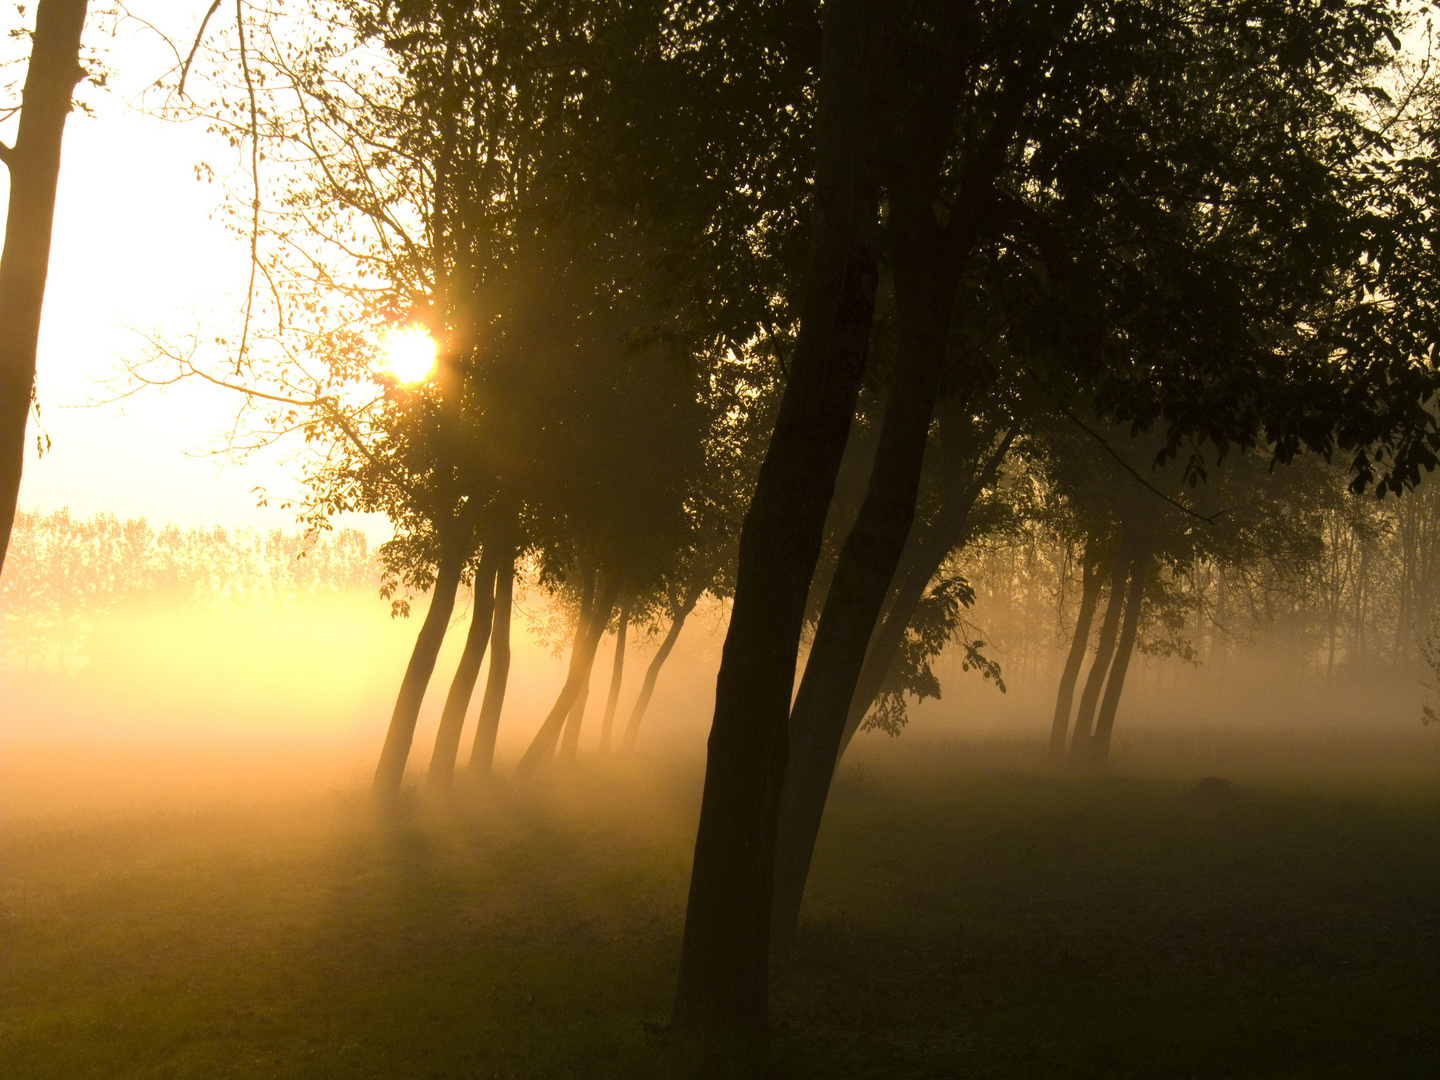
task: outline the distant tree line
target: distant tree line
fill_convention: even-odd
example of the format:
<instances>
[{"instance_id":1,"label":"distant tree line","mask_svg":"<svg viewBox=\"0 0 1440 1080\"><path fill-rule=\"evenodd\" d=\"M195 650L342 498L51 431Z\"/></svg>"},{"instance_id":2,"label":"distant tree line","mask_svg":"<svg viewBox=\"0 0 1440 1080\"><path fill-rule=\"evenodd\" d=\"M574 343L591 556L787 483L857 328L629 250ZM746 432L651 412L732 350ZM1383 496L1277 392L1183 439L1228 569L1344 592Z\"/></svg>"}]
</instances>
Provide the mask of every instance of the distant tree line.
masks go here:
<instances>
[{"instance_id":1,"label":"distant tree line","mask_svg":"<svg viewBox=\"0 0 1440 1080\"><path fill-rule=\"evenodd\" d=\"M109 512L77 519L64 509L55 512L21 511L16 514L9 553L0 583L0 631L6 663L29 670L46 669L67 673L83 660L85 640L97 621L122 609L137 610L156 605L222 612L268 610L302 597L376 588L380 565L362 533L352 528L310 536L273 530L266 535L251 529L152 527L142 518L121 520Z\"/></svg>"}]
</instances>

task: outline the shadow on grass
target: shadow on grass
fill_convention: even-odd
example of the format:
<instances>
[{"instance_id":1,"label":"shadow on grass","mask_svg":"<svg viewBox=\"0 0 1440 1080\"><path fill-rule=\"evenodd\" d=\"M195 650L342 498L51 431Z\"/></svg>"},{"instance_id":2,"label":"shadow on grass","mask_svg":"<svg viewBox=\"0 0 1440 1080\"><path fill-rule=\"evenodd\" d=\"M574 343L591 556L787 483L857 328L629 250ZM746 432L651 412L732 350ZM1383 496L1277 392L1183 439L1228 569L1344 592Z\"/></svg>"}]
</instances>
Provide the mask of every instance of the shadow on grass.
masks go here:
<instances>
[{"instance_id":1,"label":"shadow on grass","mask_svg":"<svg viewBox=\"0 0 1440 1080\"><path fill-rule=\"evenodd\" d=\"M443 800L412 799L394 820L377 825L357 797L253 810L0 833L0 875L23 884L25 906L0 904L0 1075L7 1077L673 1077L703 1072L695 1046L641 1028L667 1015L678 950L698 777L595 767L555 771L532 788L498 784ZM1193 800L1181 784L889 773L842 784L827 818L797 949L777 961L773 1077L1440 1076L1440 1028L1433 1005L1440 965L1440 820L1434 795L1363 800L1247 791L1218 803Z\"/></svg>"}]
</instances>

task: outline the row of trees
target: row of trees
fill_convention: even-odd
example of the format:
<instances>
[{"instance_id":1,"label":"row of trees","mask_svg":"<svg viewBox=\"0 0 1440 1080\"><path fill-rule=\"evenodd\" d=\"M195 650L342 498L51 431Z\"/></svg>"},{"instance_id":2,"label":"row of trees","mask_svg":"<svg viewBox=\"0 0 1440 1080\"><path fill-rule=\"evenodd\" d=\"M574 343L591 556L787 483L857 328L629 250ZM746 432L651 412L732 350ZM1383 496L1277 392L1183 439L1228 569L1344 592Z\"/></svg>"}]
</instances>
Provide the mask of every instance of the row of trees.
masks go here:
<instances>
[{"instance_id":1,"label":"row of trees","mask_svg":"<svg viewBox=\"0 0 1440 1080\"><path fill-rule=\"evenodd\" d=\"M0 628L7 658L26 669L51 667L63 674L83 659L84 640L97 621L117 611L164 604L220 611L281 609L286 602L303 597L375 588L379 565L363 534L353 528L312 536L275 530L265 536L251 529L182 529L170 523L157 531L142 518L122 520L107 512L80 519L62 510L50 513L20 511L16 516L4 573L0 577Z\"/></svg>"}]
</instances>

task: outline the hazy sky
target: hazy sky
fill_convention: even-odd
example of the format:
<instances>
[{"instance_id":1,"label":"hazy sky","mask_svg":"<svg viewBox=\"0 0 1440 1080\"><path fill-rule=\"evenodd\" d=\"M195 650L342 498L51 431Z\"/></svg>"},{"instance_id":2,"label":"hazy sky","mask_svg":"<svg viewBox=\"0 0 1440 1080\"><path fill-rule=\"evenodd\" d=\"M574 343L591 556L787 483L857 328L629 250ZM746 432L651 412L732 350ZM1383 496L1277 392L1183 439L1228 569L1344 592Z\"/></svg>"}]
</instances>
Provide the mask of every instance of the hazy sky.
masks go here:
<instances>
[{"instance_id":1,"label":"hazy sky","mask_svg":"<svg viewBox=\"0 0 1440 1080\"><path fill-rule=\"evenodd\" d=\"M102 510L189 525L231 523L291 527L292 516L278 509L258 510L252 489L262 484L278 495L292 489L292 475L272 460L234 464L201 454L223 428L232 408L225 392L192 386L145 392L122 403L86 407L114 394L102 383L116 375L122 359L145 351L143 333L161 328L171 337L225 333L246 283L246 251L225 229L217 212L222 181L234 172L235 153L195 124L166 123L145 114L144 89L173 64L173 55L153 30L132 19L96 26L93 19L85 41L105 57L112 73L108 90L86 88L81 96L96 115L73 114L67 126L38 366L41 421L52 442L52 451L36 461L33 432L19 501L23 508L55 509L66 506L83 515ZM129 9L187 44L206 3L142 0ZM204 160L220 177L212 185L197 181L194 166ZM13 7L3 22L7 30L18 23ZM13 121L0 129L7 141L13 138ZM0 168L0 189L8 195L8 178Z\"/></svg>"}]
</instances>

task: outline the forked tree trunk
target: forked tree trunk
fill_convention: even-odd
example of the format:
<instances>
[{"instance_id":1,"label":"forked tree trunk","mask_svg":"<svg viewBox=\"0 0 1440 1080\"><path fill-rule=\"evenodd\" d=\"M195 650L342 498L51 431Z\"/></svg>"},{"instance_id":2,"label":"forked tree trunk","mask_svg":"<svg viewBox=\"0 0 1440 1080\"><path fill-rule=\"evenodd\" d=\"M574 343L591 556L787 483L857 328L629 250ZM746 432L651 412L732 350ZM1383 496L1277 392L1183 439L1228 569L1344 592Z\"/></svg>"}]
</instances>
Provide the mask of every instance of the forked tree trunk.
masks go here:
<instances>
[{"instance_id":1,"label":"forked tree trunk","mask_svg":"<svg viewBox=\"0 0 1440 1080\"><path fill-rule=\"evenodd\" d=\"M435 788L447 788L451 784L465 719L482 662L490 639L493 624L495 579L499 557L492 542L487 546L475 575L473 594L473 611L470 629L442 713L428 774L428 783Z\"/></svg>"},{"instance_id":2,"label":"forked tree trunk","mask_svg":"<svg viewBox=\"0 0 1440 1080\"><path fill-rule=\"evenodd\" d=\"M462 545L457 544L442 552L436 575L430 606L420 630L396 700L390 724L372 785L372 796L381 805L392 806L398 798L421 704L452 614L459 581L467 555Z\"/></svg>"},{"instance_id":3,"label":"forked tree trunk","mask_svg":"<svg viewBox=\"0 0 1440 1080\"><path fill-rule=\"evenodd\" d=\"M495 744L507 686L511 655L511 628L515 555L514 542L507 542L503 547L496 578L490 653L490 664L469 766L472 776L488 777L492 771Z\"/></svg>"},{"instance_id":4,"label":"forked tree trunk","mask_svg":"<svg viewBox=\"0 0 1440 1080\"><path fill-rule=\"evenodd\" d=\"M1058 689L1048 753L1053 760L1063 759L1069 732L1069 720L1075 689L1088 647L1093 618L1106 577L1099 563L1091 558L1095 542L1088 541L1082 561L1082 594L1071 644Z\"/></svg>"},{"instance_id":5,"label":"forked tree trunk","mask_svg":"<svg viewBox=\"0 0 1440 1080\"><path fill-rule=\"evenodd\" d=\"M10 189L3 250L0 254L0 570L3 566L14 521L25 456L26 429L35 380L37 348L48 269L64 126L71 108L74 89L83 72L78 58L87 5L87 0L39 0L31 54L22 91L17 137L13 147L0 147L0 159L9 169Z\"/></svg>"},{"instance_id":6,"label":"forked tree trunk","mask_svg":"<svg viewBox=\"0 0 1440 1080\"><path fill-rule=\"evenodd\" d=\"M587 683L600 640L615 604L619 590L619 579L606 574L603 585L599 588L587 632L575 642L566 681L554 705L516 768L516 776L528 779L553 754L566 719L583 686Z\"/></svg>"},{"instance_id":7,"label":"forked tree trunk","mask_svg":"<svg viewBox=\"0 0 1440 1080\"><path fill-rule=\"evenodd\" d=\"M929 429L938 391L955 291L956 266L945 258L947 236L936 223L929 199L907 186L892 185L891 227L900 351L894 379L887 399L879 443L862 507L838 557L790 718L790 760L783 787L776 840L775 903L771 933L781 943L793 936L814 845L842 741L845 723L872 636L905 548L914 517Z\"/></svg>"},{"instance_id":8,"label":"forked tree trunk","mask_svg":"<svg viewBox=\"0 0 1440 1080\"><path fill-rule=\"evenodd\" d=\"M573 760L577 754L579 734L588 700L590 673L588 669L579 691L567 714L559 747L561 756ZM584 591L572 649L572 654L589 632L591 618L595 615L594 606L598 574L593 567L586 571L584 579ZM603 639L604 627L603 623L599 631Z\"/></svg>"},{"instance_id":9,"label":"forked tree trunk","mask_svg":"<svg viewBox=\"0 0 1440 1080\"><path fill-rule=\"evenodd\" d=\"M1097 646L1097 650L1088 674L1076 716L1070 751L1072 760L1083 761L1088 753L1093 721L1103 686L1113 657L1121 615L1124 606L1133 557L1124 547L1117 558L1111 581L1109 598Z\"/></svg>"},{"instance_id":10,"label":"forked tree trunk","mask_svg":"<svg viewBox=\"0 0 1440 1080\"><path fill-rule=\"evenodd\" d=\"M622 740L622 749L628 752L634 749L640 727L654 693L659 673L672 651L689 615L698 601L701 590L697 589L688 596L678 611L673 611L671 624L657 652L647 667L640 692L630 714Z\"/></svg>"},{"instance_id":11,"label":"forked tree trunk","mask_svg":"<svg viewBox=\"0 0 1440 1080\"><path fill-rule=\"evenodd\" d=\"M1112 731L1130 660L1136 644L1139 623L1147 580L1147 558L1143 552L1136 555L1133 565L1120 637L1107 680L1097 719L1095 732L1091 740L1090 757L1092 764L1101 765L1108 759Z\"/></svg>"},{"instance_id":12,"label":"forked tree trunk","mask_svg":"<svg viewBox=\"0 0 1440 1080\"><path fill-rule=\"evenodd\" d=\"M795 740L778 829L773 940L786 943L795 935L806 881L836 765L880 690L925 590L944 559L963 542L971 509L983 488L991 482L1014 437L1013 432L1005 436L989 458L970 471L966 483L955 483L951 498L925 536L907 544L883 619L873 632L852 695L843 714L831 714L830 723L840 725L838 748L832 753L827 745L815 739Z\"/></svg>"},{"instance_id":13,"label":"forked tree trunk","mask_svg":"<svg viewBox=\"0 0 1440 1080\"><path fill-rule=\"evenodd\" d=\"M884 48L884 6L869 0L826 0L819 82L812 235L798 335L776 423L741 532L732 614L722 655L690 885L673 1017L677 1028L748 1045L768 1032L769 947L776 819L788 752L788 719L806 599L819 555L825 522L866 362L877 285L878 180L874 145L876 90Z\"/></svg>"},{"instance_id":14,"label":"forked tree trunk","mask_svg":"<svg viewBox=\"0 0 1440 1080\"><path fill-rule=\"evenodd\" d=\"M613 725L622 683L628 623L630 617L631 603L628 596L620 608L610 686L603 718L600 739L600 752L604 754L609 752L611 748Z\"/></svg>"}]
</instances>

